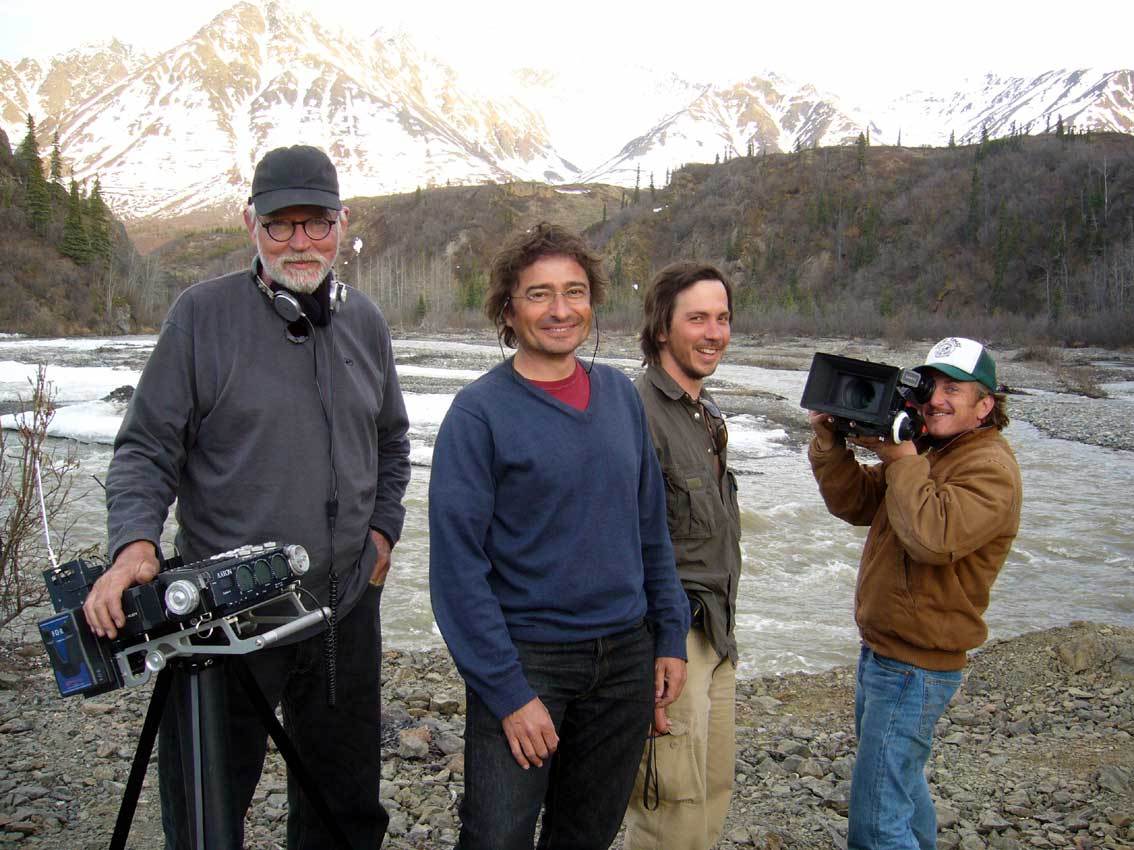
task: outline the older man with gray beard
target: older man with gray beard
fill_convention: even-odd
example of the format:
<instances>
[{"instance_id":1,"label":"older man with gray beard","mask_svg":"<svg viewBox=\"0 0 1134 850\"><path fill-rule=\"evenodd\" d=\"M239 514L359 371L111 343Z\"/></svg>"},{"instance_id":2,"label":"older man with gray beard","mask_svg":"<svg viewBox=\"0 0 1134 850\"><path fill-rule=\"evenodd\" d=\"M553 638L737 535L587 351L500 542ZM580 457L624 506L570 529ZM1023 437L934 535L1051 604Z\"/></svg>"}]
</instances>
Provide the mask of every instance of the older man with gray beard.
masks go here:
<instances>
[{"instance_id":1,"label":"older man with gray beard","mask_svg":"<svg viewBox=\"0 0 1134 850\"><path fill-rule=\"evenodd\" d=\"M95 634L112 639L123 626L122 591L156 577L161 534L170 505L177 500L177 550L187 563L244 545L272 541L303 544L312 562L302 583L314 602L333 609L325 629L245 656L246 664L271 706L279 705L302 762L352 847L378 847L389 819L380 803L380 595L404 518L401 502L409 477L407 419L386 322L375 304L337 281L331 269L347 230L348 210L340 203L336 170L322 150L298 145L269 151L257 165L244 221L257 254L250 269L193 285L172 305L117 436L107 482L109 549L114 563L92 588L83 609ZM203 828L210 847L243 847L243 821L263 767L267 737L255 707L228 663L217 686L228 706L222 720L224 765L208 765L207 783L220 783L229 811L209 812ZM159 781L167 850L201 846L190 787L183 719L192 700L179 698L164 714L159 741ZM288 848L340 847L332 825L324 822L289 770ZM174 689L187 689L185 672L175 669Z\"/></svg>"}]
</instances>

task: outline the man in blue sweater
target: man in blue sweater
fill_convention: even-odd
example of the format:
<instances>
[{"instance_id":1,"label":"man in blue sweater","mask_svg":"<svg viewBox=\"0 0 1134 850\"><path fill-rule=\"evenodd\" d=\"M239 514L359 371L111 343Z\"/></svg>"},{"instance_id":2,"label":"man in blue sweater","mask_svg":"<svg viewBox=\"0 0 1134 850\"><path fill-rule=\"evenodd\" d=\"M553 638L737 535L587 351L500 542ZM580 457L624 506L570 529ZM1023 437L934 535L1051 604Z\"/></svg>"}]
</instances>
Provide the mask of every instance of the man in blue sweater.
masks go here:
<instances>
[{"instance_id":1,"label":"man in blue sweater","mask_svg":"<svg viewBox=\"0 0 1134 850\"><path fill-rule=\"evenodd\" d=\"M585 369L574 353L590 334L593 305L601 302L607 281L599 260L578 235L545 222L517 236L494 260L485 308L503 342L517 353L459 392L442 424L434 449L429 498L431 547L430 582L434 615L467 686L464 793L460 850L531 850L540 808L544 808L539 848L607 849L616 834L631 791L654 708L676 700L684 684L689 607L678 580L666 523L665 490L640 398L628 378L603 364Z\"/></svg>"}]
</instances>

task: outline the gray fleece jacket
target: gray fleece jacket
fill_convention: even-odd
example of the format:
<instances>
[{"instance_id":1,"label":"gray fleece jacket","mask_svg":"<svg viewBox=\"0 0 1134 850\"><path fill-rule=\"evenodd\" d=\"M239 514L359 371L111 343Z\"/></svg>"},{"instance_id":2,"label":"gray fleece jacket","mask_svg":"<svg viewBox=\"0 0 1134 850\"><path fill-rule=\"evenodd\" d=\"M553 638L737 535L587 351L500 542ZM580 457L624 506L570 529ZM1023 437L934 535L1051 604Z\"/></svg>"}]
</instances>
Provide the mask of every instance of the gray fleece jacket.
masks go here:
<instances>
[{"instance_id":1,"label":"gray fleece jacket","mask_svg":"<svg viewBox=\"0 0 1134 850\"><path fill-rule=\"evenodd\" d=\"M287 341L284 323L245 271L196 284L182 293L170 309L153 352L144 369L116 439L107 482L109 552L112 557L127 543L144 538L158 544L169 507L177 498L177 549L187 563L245 544L272 541L303 544L311 555L312 569L302 583L325 604L332 547L326 505L336 487L338 506L333 549L340 590L340 614L345 614L363 592L376 558L367 530L374 527L396 543L405 517L401 502L409 477L407 416L397 377L388 326L376 304L354 290L326 326L318 327L302 345Z\"/></svg>"}]
</instances>

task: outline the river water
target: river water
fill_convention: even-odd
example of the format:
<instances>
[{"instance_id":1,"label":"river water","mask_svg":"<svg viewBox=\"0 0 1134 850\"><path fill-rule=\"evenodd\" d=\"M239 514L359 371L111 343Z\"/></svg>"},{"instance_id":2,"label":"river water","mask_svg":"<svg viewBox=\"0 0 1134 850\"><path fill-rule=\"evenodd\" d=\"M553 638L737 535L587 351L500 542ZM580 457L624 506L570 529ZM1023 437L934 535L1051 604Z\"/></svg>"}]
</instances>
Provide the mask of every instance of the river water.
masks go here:
<instances>
[{"instance_id":1,"label":"river water","mask_svg":"<svg viewBox=\"0 0 1134 850\"><path fill-rule=\"evenodd\" d=\"M852 661L858 652L852 605L856 567L865 533L830 517L819 497L799 437L758 412L729 415L729 454L739 474L744 564L737 624L743 675L825 669ZM1006 432L1022 467L1025 493L1021 532L993 591L987 618L993 638L1083 619L1134 626L1134 525L1130 521L1129 499L1134 489L1134 454L1046 437L1029 424L1015 420ZM153 336L71 340L0 339L0 404L27 395L36 364L45 364L60 408L53 423L53 449L75 448L81 465L68 518L75 521L75 542L103 543L105 517L101 489L91 476L104 476L123 406L99 400L115 387L133 383L153 344ZM395 340L395 352L410 414L413 472L406 498L407 520L383 601L383 630L387 646L410 649L443 645L429 610L427 496L433 440L455 391L501 358L497 347L441 340ZM725 363L710 382L725 410L760 410L748 402L769 393L797 401L806 373ZM606 359L632 374L640 367L635 359Z\"/></svg>"}]
</instances>

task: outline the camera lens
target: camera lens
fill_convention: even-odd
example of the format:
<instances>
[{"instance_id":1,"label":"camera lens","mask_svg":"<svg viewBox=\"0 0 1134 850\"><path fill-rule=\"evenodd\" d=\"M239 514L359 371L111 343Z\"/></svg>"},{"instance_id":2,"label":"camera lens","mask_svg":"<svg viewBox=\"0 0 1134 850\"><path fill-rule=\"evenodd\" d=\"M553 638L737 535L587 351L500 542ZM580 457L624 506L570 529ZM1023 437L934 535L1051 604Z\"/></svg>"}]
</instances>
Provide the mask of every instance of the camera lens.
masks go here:
<instances>
[{"instance_id":1,"label":"camera lens","mask_svg":"<svg viewBox=\"0 0 1134 850\"><path fill-rule=\"evenodd\" d=\"M851 377L845 381L840 401L841 406L855 410L865 410L872 407L876 394L874 384L860 377Z\"/></svg>"}]
</instances>

